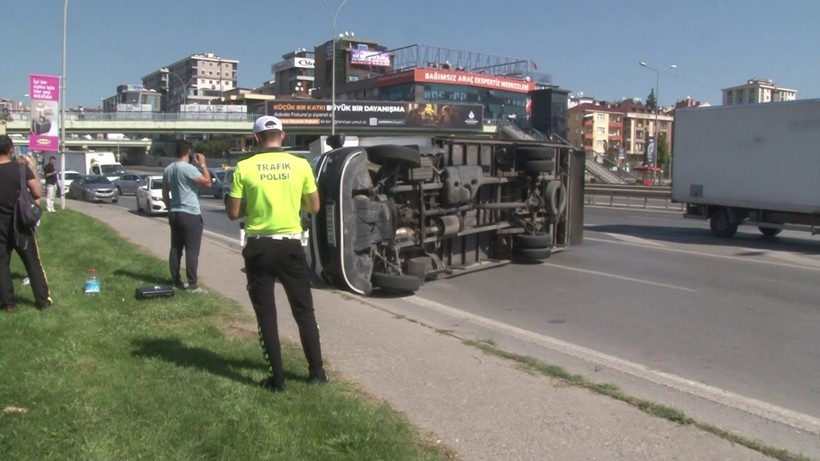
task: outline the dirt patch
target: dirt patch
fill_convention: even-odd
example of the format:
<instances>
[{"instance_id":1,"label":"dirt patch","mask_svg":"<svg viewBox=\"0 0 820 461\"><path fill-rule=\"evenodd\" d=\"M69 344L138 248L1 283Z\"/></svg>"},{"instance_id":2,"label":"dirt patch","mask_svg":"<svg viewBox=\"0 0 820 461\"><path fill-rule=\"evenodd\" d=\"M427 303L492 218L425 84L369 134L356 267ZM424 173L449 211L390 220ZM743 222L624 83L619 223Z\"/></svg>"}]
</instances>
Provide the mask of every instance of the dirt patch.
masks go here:
<instances>
[{"instance_id":1,"label":"dirt patch","mask_svg":"<svg viewBox=\"0 0 820 461\"><path fill-rule=\"evenodd\" d=\"M215 324L219 330L223 332L227 338L234 340L245 340L258 337L258 328L255 321L248 319L241 319L220 317L215 320Z\"/></svg>"}]
</instances>

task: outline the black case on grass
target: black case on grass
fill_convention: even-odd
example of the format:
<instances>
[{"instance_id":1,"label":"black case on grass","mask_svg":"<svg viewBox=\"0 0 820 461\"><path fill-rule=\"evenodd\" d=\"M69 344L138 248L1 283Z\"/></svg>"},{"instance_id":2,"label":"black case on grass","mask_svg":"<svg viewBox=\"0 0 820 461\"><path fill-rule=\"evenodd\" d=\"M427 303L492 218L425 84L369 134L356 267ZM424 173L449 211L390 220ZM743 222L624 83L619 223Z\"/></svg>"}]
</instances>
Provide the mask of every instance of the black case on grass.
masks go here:
<instances>
[{"instance_id":1,"label":"black case on grass","mask_svg":"<svg viewBox=\"0 0 820 461\"><path fill-rule=\"evenodd\" d=\"M135 295L137 299L145 299L163 297L173 297L175 293L174 289L169 286L164 286L155 285L151 286L136 287Z\"/></svg>"}]
</instances>

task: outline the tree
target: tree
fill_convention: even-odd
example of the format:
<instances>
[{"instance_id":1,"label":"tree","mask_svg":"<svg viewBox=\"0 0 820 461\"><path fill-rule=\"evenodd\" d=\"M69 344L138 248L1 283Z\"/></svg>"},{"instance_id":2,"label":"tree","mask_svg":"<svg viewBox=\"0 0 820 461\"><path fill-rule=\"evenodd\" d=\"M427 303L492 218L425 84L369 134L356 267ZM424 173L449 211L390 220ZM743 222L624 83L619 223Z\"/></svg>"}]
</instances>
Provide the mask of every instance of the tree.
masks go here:
<instances>
[{"instance_id":1,"label":"tree","mask_svg":"<svg viewBox=\"0 0 820 461\"><path fill-rule=\"evenodd\" d=\"M213 139L198 143L193 147L196 150L202 149L206 158L223 158L223 152L230 149L230 141L227 139Z\"/></svg>"},{"instance_id":2,"label":"tree","mask_svg":"<svg viewBox=\"0 0 820 461\"><path fill-rule=\"evenodd\" d=\"M657 166L661 168L666 172L670 171L669 170L670 156L669 147L667 141L667 134L663 132L659 134L659 140L657 150Z\"/></svg>"},{"instance_id":3,"label":"tree","mask_svg":"<svg viewBox=\"0 0 820 461\"><path fill-rule=\"evenodd\" d=\"M658 106L657 98L655 92L654 87L646 99L646 104L647 108L654 110L656 110Z\"/></svg>"}]
</instances>

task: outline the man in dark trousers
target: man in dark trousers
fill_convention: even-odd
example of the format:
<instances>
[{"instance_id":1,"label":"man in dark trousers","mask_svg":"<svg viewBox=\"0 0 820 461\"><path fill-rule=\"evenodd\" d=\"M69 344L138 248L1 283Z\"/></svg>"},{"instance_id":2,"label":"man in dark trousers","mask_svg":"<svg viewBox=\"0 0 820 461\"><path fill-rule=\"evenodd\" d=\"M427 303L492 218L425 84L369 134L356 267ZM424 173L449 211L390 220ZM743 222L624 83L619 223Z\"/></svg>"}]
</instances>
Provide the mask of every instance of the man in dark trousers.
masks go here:
<instances>
[{"instance_id":1,"label":"man in dark trousers","mask_svg":"<svg viewBox=\"0 0 820 461\"><path fill-rule=\"evenodd\" d=\"M43 167L43 171L46 187L46 208L48 212L54 212L54 200L57 192L58 178L57 170L55 165L56 161L56 157L51 156L48 163Z\"/></svg>"},{"instance_id":2,"label":"man in dark trousers","mask_svg":"<svg viewBox=\"0 0 820 461\"><path fill-rule=\"evenodd\" d=\"M277 279L282 283L298 327L302 345L308 364L308 380L313 383L327 383L328 379L323 364L318 326L316 321L302 240L301 210L315 214L320 208L318 192L310 165L305 159L284 151L281 146L285 135L281 121L277 117L263 116L256 120L252 131L260 149L257 153L239 162L233 174L233 181L227 204L227 214L232 221L247 216L245 228L247 241L243 251L249 296L257 317L263 351L270 365L270 376L261 382L260 386L275 392L285 391L285 379L281 356L274 288Z\"/></svg>"},{"instance_id":3,"label":"man in dark trousers","mask_svg":"<svg viewBox=\"0 0 820 461\"><path fill-rule=\"evenodd\" d=\"M20 166L25 164L25 175L26 185L38 205L42 192L38 177L29 162L13 160L13 142L9 136L0 134L0 309L10 313L15 311L14 288L11 270L11 255L14 250L23 262L29 278L37 307L42 310L50 307L52 303L46 278L40 261L36 239L33 232L15 232L14 213L20 189Z\"/></svg>"},{"instance_id":4,"label":"man in dark trousers","mask_svg":"<svg viewBox=\"0 0 820 461\"><path fill-rule=\"evenodd\" d=\"M169 265L173 283L176 288L184 288L180 273L181 260L184 251L186 261L187 291L197 293L204 292L198 285L197 269L203 231L204 226L197 192L199 186L210 186L211 178L203 154L197 154L192 161L191 154L191 143L181 139L176 146L176 161L166 167L163 174L162 191L163 200L169 212L169 223L171 230L171 246L169 254Z\"/></svg>"}]
</instances>

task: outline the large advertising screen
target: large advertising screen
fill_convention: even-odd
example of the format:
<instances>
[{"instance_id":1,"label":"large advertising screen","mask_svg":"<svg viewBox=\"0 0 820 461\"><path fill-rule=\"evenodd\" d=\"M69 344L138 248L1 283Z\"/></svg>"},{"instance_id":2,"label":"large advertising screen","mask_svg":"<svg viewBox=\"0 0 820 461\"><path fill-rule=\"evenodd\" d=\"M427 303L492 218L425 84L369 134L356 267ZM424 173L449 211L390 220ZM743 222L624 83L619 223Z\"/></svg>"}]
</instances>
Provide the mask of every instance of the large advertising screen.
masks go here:
<instances>
[{"instance_id":1,"label":"large advertising screen","mask_svg":"<svg viewBox=\"0 0 820 461\"><path fill-rule=\"evenodd\" d=\"M354 65L362 65L380 67L390 67L392 66L390 53L372 50L352 49L350 55L350 63Z\"/></svg>"},{"instance_id":2,"label":"large advertising screen","mask_svg":"<svg viewBox=\"0 0 820 461\"><path fill-rule=\"evenodd\" d=\"M31 150L55 152L59 150L59 90L60 76L31 74L29 78L31 105L31 126L29 138L29 146Z\"/></svg>"},{"instance_id":3,"label":"large advertising screen","mask_svg":"<svg viewBox=\"0 0 820 461\"><path fill-rule=\"evenodd\" d=\"M482 105L360 101L336 102L336 126L342 128L347 127L381 129L419 129L455 131L481 131L483 127L483 109ZM280 118L287 132L288 127L330 127L332 119L332 103L324 101L285 101L277 100L267 102L267 113Z\"/></svg>"}]
</instances>

